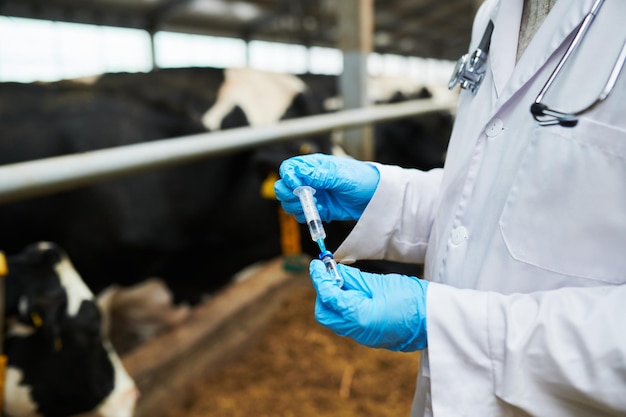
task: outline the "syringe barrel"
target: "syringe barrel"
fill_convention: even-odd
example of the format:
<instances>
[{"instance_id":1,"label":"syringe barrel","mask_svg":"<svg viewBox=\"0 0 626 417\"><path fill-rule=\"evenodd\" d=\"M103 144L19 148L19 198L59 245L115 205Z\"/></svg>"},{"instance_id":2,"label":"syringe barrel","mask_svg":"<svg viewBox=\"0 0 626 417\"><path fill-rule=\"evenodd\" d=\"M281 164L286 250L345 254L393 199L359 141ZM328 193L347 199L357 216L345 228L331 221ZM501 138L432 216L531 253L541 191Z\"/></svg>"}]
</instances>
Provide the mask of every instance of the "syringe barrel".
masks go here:
<instances>
[{"instance_id":1,"label":"syringe barrel","mask_svg":"<svg viewBox=\"0 0 626 417\"><path fill-rule=\"evenodd\" d=\"M307 225L309 229L312 240L316 242L320 239L325 239L326 235L322 222L313 197L315 190L314 188L307 186L300 186L295 188L293 192L300 200L304 213Z\"/></svg>"}]
</instances>

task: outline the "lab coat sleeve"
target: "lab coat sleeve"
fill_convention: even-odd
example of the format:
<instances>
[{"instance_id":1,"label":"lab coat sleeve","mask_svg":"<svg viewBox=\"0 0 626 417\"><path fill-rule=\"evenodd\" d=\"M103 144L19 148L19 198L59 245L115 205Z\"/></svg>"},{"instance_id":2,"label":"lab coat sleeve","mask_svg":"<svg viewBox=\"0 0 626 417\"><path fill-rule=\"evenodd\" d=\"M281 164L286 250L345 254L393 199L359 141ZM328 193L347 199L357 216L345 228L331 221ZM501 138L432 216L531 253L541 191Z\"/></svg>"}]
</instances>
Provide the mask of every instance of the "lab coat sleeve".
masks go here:
<instances>
[{"instance_id":1,"label":"lab coat sleeve","mask_svg":"<svg viewBox=\"0 0 626 417\"><path fill-rule=\"evenodd\" d=\"M510 415L511 408L525 411L513 415L549 416L553 417L581 415L608 416L626 415L626 334L624 322L626 315L626 285L585 288L565 288L535 293L507 295L456 288L442 284L430 283L427 298L428 357L430 370L432 405L435 416L461 416L470 410L472 416Z\"/></svg>"},{"instance_id":2,"label":"lab coat sleeve","mask_svg":"<svg viewBox=\"0 0 626 417\"><path fill-rule=\"evenodd\" d=\"M424 171L413 169L405 169L395 166L376 164L380 174L380 180L376 192L355 227L335 253L336 259L346 263L363 259L382 259L393 261L419 263L423 262L439 196L439 192L443 169Z\"/></svg>"}]
</instances>

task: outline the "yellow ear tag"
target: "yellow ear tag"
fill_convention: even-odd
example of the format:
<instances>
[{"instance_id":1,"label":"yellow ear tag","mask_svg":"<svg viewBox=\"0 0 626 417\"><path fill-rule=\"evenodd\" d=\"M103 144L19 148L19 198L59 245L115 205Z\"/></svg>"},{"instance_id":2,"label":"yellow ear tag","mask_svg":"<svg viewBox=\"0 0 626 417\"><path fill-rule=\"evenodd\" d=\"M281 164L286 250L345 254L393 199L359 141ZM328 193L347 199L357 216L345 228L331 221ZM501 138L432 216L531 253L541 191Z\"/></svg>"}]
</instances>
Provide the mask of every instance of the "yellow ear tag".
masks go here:
<instances>
[{"instance_id":1,"label":"yellow ear tag","mask_svg":"<svg viewBox=\"0 0 626 417\"><path fill-rule=\"evenodd\" d=\"M8 275L8 269L6 257L3 252L0 251L0 277L2 277Z\"/></svg>"},{"instance_id":2,"label":"yellow ear tag","mask_svg":"<svg viewBox=\"0 0 626 417\"><path fill-rule=\"evenodd\" d=\"M273 200L277 198L274 191L274 184L279 178L278 174L272 171L263 182L261 186L261 196L264 198Z\"/></svg>"},{"instance_id":3,"label":"yellow ear tag","mask_svg":"<svg viewBox=\"0 0 626 417\"><path fill-rule=\"evenodd\" d=\"M35 327L40 327L43 325L43 321L41 317L38 313L34 312L32 312L31 315L31 320L32 320Z\"/></svg>"},{"instance_id":4,"label":"yellow ear tag","mask_svg":"<svg viewBox=\"0 0 626 417\"><path fill-rule=\"evenodd\" d=\"M62 340L60 337L56 337L54 341L54 347L56 351L60 351L62 348L63 347Z\"/></svg>"}]
</instances>

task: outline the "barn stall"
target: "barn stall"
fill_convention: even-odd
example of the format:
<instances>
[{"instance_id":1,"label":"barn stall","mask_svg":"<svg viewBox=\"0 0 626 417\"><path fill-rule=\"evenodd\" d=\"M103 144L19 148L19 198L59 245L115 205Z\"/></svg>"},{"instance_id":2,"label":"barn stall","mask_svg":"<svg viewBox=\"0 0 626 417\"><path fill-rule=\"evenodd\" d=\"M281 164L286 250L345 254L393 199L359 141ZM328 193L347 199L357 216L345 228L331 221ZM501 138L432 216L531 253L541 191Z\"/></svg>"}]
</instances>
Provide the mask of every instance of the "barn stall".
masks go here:
<instances>
[{"instance_id":1,"label":"barn stall","mask_svg":"<svg viewBox=\"0 0 626 417\"><path fill-rule=\"evenodd\" d=\"M187 320L124 355L123 361L142 392L135 415L248 415L260 412L264 403L268 414L302 415L306 412L329 415L383 415L384 409L395 415L408 411L417 361L417 355L391 355L387 352L365 349L328 333L311 321L314 296L308 284L306 270L308 259L304 254L297 262L300 268L285 268L285 258L269 259L247 279L235 281L194 308ZM209 158L270 142L288 141L303 134L349 128L450 108L450 103L416 102L345 111L267 127L218 132L154 143L152 147L119 148L82 155L0 167L3 183L0 192L0 202L5 204L113 179L162 166L178 165L200 158ZM338 45L344 52L344 71L339 80L346 108L361 107L367 98L367 87L357 81L365 78L364 58L373 49L397 53L394 42L376 43L371 26L391 37L400 35L388 32L397 27L390 20L408 20L397 29L407 38L422 39L424 34L409 33L408 28L423 14L430 16L425 22L436 26L451 15L433 2L418 2L414 9L399 2L375 11L371 2L344 2L331 18L341 22L341 36L328 30L320 31L321 38L308 42ZM122 25L127 22L144 27L149 23L136 23L146 12L143 2L127 2L136 8L130 12L124 2L92 2L87 12L74 2L50 2L49 7L37 7L33 2L3 2L1 12L8 15ZM214 22L195 20L184 12L185 2L163 2L158 14L151 14L150 32L155 33L158 27L208 33ZM245 35L269 39L293 39L294 33L281 34L281 17L295 13L287 3L256 2L256 7L263 7L265 20ZM421 47L431 48L428 54L417 45L413 51L405 45L404 54L450 58L466 47L469 31L465 25L462 39L443 44L445 28L429 31L442 39L421 41ZM344 145L354 157L375 160L366 129L357 129L346 135ZM303 4L294 19L304 21L310 16ZM472 2L460 2L453 11L476 7ZM325 28L329 24L319 13L316 17ZM222 25L228 20L217 17ZM138 19L124 19L130 14ZM328 10L320 6L318 13Z\"/></svg>"}]
</instances>

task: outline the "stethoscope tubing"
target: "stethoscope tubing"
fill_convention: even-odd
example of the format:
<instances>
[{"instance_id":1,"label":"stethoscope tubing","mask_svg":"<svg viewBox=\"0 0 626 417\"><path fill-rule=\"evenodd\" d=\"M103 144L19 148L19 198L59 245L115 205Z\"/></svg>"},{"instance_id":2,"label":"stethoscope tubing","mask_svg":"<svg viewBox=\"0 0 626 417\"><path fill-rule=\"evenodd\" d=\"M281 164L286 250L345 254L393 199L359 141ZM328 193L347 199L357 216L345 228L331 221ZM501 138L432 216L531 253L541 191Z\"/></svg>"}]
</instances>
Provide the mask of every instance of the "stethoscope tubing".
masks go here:
<instances>
[{"instance_id":1,"label":"stethoscope tubing","mask_svg":"<svg viewBox=\"0 0 626 417\"><path fill-rule=\"evenodd\" d=\"M577 117L591 110L608 98L614 87L626 61L626 39L623 45L611 72L600 94L592 103L580 110L572 112L564 112L552 109L541 101L551 87L570 57L576 50L589 29L598 12L605 0L597 0L585 17L573 39L563 56L553 71L531 106L530 110L537 123L542 126L546 126L559 124L565 127L574 127L577 123Z\"/></svg>"}]
</instances>

